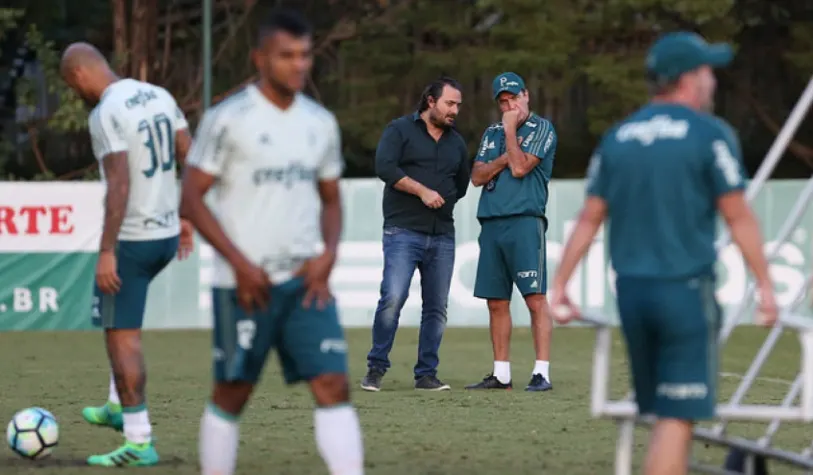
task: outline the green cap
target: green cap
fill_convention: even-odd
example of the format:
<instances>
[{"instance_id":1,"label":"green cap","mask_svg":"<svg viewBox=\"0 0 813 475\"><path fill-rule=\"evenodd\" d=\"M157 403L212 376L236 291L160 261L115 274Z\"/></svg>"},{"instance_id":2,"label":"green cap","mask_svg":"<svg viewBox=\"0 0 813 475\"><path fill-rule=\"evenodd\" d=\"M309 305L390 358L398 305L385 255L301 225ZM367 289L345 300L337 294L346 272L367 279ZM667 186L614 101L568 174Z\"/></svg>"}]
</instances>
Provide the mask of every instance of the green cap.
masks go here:
<instances>
[{"instance_id":1,"label":"green cap","mask_svg":"<svg viewBox=\"0 0 813 475\"><path fill-rule=\"evenodd\" d=\"M505 72L500 74L493 80L492 85L493 98L495 99L503 92L508 92L515 95L519 94L523 90L525 89L525 84L522 78L518 74L511 72Z\"/></svg>"},{"instance_id":2,"label":"green cap","mask_svg":"<svg viewBox=\"0 0 813 475\"><path fill-rule=\"evenodd\" d=\"M694 70L702 66L721 67L727 66L732 61L734 54L731 46L726 43L719 43L709 44L698 34L685 31L680 31L666 34L659 38L650 49L646 61L646 66L648 74L657 80L675 81L683 74Z\"/></svg>"}]
</instances>

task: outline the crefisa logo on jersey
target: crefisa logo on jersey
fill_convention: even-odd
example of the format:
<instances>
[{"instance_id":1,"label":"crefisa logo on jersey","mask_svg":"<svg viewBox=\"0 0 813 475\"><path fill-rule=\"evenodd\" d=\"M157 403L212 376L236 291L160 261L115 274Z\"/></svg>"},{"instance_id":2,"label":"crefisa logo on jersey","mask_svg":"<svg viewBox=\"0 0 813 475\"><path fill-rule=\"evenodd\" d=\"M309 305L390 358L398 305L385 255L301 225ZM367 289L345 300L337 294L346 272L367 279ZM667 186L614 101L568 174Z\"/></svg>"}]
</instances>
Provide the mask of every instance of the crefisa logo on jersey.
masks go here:
<instances>
[{"instance_id":1,"label":"crefisa logo on jersey","mask_svg":"<svg viewBox=\"0 0 813 475\"><path fill-rule=\"evenodd\" d=\"M144 106L150 101L158 98L156 92L149 90L146 91L139 89L137 93L126 100L125 105L128 109L131 109L138 106Z\"/></svg>"},{"instance_id":2,"label":"crefisa logo on jersey","mask_svg":"<svg viewBox=\"0 0 813 475\"><path fill-rule=\"evenodd\" d=\"M632 140L638 140L642 145L646 146L651 145L654 141L664 139L682 139L687 136L689 128L689 123L685 120L676 120L668 115L661 114L655 116L648 120L624 124L616 133L616 140L619 142L624 142Z\"/></svg>"},{"instance_id":3,"label":"crefisa logo on jersey","mask_svg":"<svg viewBox=\"0 0 813 475\"><path fill-rule=\"evenodd\" d=\"M266 184L281 184L289 189L298 183L315 181L317 171L313 168L307 168L299 162L292 162L288 167L282 168L263 168L255 170L253 177L253 181L256 186L260 186Z\"/></svg>"}]
</instances>

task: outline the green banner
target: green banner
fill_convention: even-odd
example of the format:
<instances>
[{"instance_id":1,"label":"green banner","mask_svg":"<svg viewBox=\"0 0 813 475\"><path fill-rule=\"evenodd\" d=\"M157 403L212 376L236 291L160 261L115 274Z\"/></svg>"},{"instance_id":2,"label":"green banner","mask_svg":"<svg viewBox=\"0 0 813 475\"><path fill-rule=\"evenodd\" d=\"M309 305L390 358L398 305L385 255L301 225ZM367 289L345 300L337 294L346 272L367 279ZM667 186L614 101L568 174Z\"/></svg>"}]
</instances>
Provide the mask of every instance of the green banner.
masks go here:
<instances>
[{"instance_id":1,"label":"green banner","mask_svg":"<svg viewBox=\"0 0 813 475\"><path fill-rule=\"evenodd\" d=\"M0 274L3 284L0 288L0 331L29 330L78 330L91 328L90 311L93 278L96 256L88 253L30 253L26 254L3 254L0 258Z\"/></svg>"}]
</instances>

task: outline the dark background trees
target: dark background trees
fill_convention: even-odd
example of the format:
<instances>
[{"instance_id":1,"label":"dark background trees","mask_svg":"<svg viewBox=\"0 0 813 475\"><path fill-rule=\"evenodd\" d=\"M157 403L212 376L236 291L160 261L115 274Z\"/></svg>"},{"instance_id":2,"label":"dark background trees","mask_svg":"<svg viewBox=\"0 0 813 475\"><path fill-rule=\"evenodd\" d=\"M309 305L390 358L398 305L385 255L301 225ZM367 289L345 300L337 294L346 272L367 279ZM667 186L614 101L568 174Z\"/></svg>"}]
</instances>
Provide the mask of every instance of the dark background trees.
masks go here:
<instances>
[{"instance_id":1,"label":"dark background trees","mask_svg":"<svg viewBox=\"0 0 813 475\"><path fill-rule=\"evenodd\" d=\"M679 28L697 30L712 40L733 41L739 50L734 66L720 73L717 111L739 130L749 169L756 169L813 72L813 3L802 0L302 0L292 1L214 0L213 80L215 102L252 79L253 71L247 55L252 45L254 21L268 8L286 3L304 10L316 26L316 66L307 92L336 112L342 127L349 176L371 176L373 154L380 130L391 119L412 110L425 83L442 73L454 76L464 85L464 108L458 123L473 152L484 126L499 118L489 93L491 79L502 70L514 70L526 78L535 111L554 121L560 136L555 178L582 178L590 152L603 128L647 99L642 71L645 49L659 33ZM91 179L97 176L86 130L86 110L58 79L57 66L61 50L70 41L91 41L108 54L120 74L161 84L174 94L194 125L202 110L201 0L6 0L0 11L0 179ZM813 120L806 120L774 177L808 177L813 163Z\"/></svg>"}]
</instances>

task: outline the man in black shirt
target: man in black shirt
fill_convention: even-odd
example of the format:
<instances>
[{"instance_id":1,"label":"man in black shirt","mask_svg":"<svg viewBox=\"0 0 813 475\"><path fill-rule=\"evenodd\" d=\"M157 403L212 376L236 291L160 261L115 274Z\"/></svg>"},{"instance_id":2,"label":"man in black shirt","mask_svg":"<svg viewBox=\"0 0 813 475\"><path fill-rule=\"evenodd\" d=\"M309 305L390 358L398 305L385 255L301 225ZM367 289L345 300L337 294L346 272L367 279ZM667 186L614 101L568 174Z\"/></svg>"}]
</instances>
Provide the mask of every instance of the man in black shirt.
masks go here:
<instances>
[{"instance_id":1,"label":"man in black shirt","mask_svg":"<svg viewBox=\"0 0 813 475\"><path fill-rule=\"evenodd\" d=\"M470 176L470 165L465 141L453 127L462 99L460 84L449 78L441 78L428 85L422 96L418 111L393 121L386 127L378 144L375 163L376 173L385 184L383 203L384 222L383 235L384 268L380 299L376 310L372 333L373 344L368 356L368 372L360 385L367 391L379 391L382 379L390 364L388 356L393 344L401 310L409 294L409 289L416 267L420 273L423 300L417 364L414 368L415 388L426 390L448 390L449 386L437 378L438 352L447 319L447 304L454 263L455 243L453 207L466 193Z\"/></svg>"}]
</instances>

